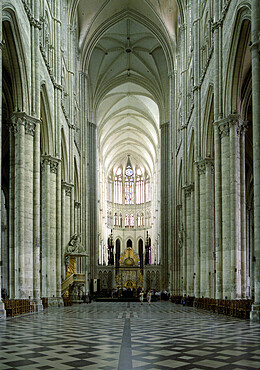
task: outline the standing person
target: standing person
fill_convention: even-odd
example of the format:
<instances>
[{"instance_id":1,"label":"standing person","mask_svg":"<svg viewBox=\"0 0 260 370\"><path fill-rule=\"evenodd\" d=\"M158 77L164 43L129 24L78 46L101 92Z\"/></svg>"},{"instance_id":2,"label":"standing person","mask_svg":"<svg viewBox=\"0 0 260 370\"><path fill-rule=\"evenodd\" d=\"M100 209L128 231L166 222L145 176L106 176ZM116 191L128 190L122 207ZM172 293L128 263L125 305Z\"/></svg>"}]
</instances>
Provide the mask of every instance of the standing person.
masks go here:
<instances>
[{"instance_id":1,"label":"standing person","mask_svg":"<svg viewBox=\"0 0 260 370\"><path fill-rule=\"evenodd\" d=\"M140 298L141 306L143 304L144 294L142 290L140 293Z\"/></svg>"},{"instance_id":2,"label":"standing person","mask_svg":"<svg viewBox=\"0 0 260 370\"><path fill-rule=\"evenodd\" d=\"M152 293L151 295L151 290L149 290L147 294L147 299L149 306L151 302Z\"/></svg>"}]
</instances>

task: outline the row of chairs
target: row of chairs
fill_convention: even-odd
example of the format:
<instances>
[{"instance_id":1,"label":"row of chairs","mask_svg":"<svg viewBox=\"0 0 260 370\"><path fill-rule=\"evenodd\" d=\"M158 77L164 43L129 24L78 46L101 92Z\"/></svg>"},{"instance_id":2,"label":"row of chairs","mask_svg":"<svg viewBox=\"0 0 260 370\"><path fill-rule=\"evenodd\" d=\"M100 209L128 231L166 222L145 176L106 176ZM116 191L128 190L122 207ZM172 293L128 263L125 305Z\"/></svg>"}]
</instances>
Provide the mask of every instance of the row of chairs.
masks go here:
<instances>
[{"instance_id":1,"label":"row of chairs","mask_svg":"<svg viewBox=\"0 0 260 370\"><path fill-rule=\"evenodd\" d=\"M7 300L3 300L3 301L5 305L6 315L9 316L13 317L19 315L27 313L34 312L34 306L30 301L29 299L5 299Z\"/></svg>"},{"instance_id":2,"label":"row of chairs","mask_svg":"<svg viewBox=\"0 0 260 370\"><path fill-rule=\"evenodd\" d=\"M194 307L200 308L221 314L229 315L230 316L240 318L249 318L252 304L253 304L253 300L246 299L236 300L219 299L205 298L196 298L194 301Z\"/></svg>"},{"instance_id":3,"label":"row of chairs","mask_svg":"<svg viewBox=\"0 0 260 370\"><path fill-rule=\"evenodd\" d=\"M253 304L253 300L248 299L234 300L206 298L202 297L202 298L189 297L185 296L185 297L179 295L177 296L171 296L171 303L182 304L186 306L193 306L197 308L203 309L217 313L239 318L249 318L252 304Z\"/></svg>"}]
</instances>

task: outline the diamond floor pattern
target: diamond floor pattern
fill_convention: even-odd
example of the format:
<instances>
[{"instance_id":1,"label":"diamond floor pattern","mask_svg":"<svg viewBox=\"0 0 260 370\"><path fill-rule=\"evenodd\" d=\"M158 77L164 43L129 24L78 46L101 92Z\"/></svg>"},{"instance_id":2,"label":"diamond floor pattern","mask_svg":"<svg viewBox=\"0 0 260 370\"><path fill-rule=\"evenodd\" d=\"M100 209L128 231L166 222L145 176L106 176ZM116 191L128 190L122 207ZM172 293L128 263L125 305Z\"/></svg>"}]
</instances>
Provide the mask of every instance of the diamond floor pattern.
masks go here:
<instances>
[{"instance_id":1,"label":"diamond floor pattern","mask_svg":"<svg viewBox=\"0 0 260 370\"><path fill-rule=\"evenodd\" d=\"M184 307L167 302L159 302L141 305L137 302L95 303L58 308L50 307L42 313L13 318L0 322L0 369L89 369L115 369L124 370L137 369L141 370L148 369L260 369L260 324L244 320L219 315L188 307Z\"/></svg>"}]
</instances>

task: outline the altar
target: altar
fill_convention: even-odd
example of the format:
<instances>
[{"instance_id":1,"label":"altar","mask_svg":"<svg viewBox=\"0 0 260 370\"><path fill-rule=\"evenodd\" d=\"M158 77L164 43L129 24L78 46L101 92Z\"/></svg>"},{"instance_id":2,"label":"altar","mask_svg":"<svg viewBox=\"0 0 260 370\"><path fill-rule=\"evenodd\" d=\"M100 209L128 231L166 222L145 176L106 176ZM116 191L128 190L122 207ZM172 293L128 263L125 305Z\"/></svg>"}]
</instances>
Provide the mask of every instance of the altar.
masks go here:
<instances>
[{"instance_id":1,"label":"altar","mask_svg":"<svg viewBox=\"0 0 260 370\"><path fill-rule=\"evenodd\" d=\"M140 265L139 257L131 247L128 247L121 255L119 261L119 265L116 272L116 284L118 288L123 289L137 289L143 287L143 274L141 270Z\"/></svg>"}]
</instances>

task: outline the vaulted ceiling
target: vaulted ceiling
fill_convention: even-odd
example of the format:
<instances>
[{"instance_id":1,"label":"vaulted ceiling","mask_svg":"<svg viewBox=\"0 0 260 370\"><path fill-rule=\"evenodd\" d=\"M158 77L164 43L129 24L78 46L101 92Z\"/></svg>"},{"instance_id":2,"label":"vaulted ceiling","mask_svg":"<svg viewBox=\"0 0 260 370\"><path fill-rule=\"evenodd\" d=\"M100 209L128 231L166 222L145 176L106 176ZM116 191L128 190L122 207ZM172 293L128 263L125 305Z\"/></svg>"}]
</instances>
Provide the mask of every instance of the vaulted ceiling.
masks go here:
<instances>
[{"instance_id":1,"label":"vaulted ceiling","mask_svg":"<svg viewBox=\"0 0 260 370\"><path fill-rule=\"evenodd\" d=\"M174 49L177 25L177 6L175 0L111 0L89 1L81 0L78 5L79 45L83 67L88 75L88 95L89 119L97 124L99 156L106 170L124 163L129 154L132 163L143 168L151 175L154 171L160 147L160 122L166 119L168 108L168 75L170 66L166 54L167 44Z\"/></svg>"}]
</instances>

